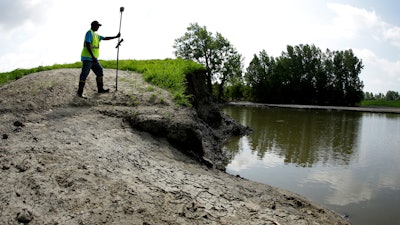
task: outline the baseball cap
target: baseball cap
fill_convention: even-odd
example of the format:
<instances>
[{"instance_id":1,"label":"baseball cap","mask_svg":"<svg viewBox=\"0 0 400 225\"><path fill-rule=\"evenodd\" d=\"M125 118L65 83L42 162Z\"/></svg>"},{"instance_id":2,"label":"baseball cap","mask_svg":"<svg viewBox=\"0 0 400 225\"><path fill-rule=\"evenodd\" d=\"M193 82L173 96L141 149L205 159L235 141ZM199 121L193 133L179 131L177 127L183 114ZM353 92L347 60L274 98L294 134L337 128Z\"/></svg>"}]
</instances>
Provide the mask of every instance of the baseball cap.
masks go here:
<instances>
[{"instance_id":1,"label":"baseball cap","mask_svg":"<svg viewBox=\"0 0 400 225\"><path fill-rule=\"evenodd\" d=\"M96 20L91 23L92 27L94 25L103 26Z\"/></svg>"}]
</instances>

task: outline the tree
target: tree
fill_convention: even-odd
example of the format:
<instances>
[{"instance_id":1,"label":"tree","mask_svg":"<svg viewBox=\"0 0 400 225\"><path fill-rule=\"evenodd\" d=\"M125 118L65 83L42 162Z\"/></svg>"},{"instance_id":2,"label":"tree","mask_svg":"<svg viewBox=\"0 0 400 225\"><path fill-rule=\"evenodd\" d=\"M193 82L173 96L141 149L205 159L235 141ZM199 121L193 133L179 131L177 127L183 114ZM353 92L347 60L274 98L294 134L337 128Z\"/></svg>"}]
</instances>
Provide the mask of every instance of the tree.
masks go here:
<instances>
[{"instance_id":1,"label":"tree","mask_svg":"<svg viewBox=\"0 0 400 225\"><path fill-rule=\"evenodd\" d=\"M385 99L385 95L383 93L379 93L375 95L375 99L378 100L384 100Z\"/></svg>"},{"instance_id":2,"label":"tree","mask_svg":"<svg viewBox=\"0 0 400 225\"><path fill-rule=\"evenodd\" d=\"M335 105L353 105L360 102L364 96L362 91L363 85L358 76L363 68L362 62L353 54L352 50L340 51L330 51L328 48L325 54L314 45L305 45L293 46L287 45L287 52L282 52L281 56L277 58L269 57L265 50L261 51L259 55L255 54L246 71L245 78L248 86L252 89L251 96L253 100L271 103L289 103L304 104Z\"/></svg>"},{"instance_id":3,"label":"tree","mask_svg":"<svg viewBox=\"0 0 400 225\"><path fill-rule=\"evenodd\" d=\"M375 100L374 94L371 92L365 92L364 95L364 100Z\"/></svg>"},{"instance_id":4,"label":"tree","mask_svg":"<svg viewBox=\"0 0 400 225\"><path fill-rule=\"evenodd\" d=\"M242 76L242 57L228 40L218 33L214 36L211 32L208 32L205 26L201 27L198 23L193 23L187 28L187 32L182 37L175 39L174 48L176 49L175 56L178 57L192 60L204 65L206 68L206 73L207 87L210 93L212 93L212 81L219 82L218 95L218 99L222 97L224 87L231 76L235 77Z\"/></svg>"},{"instance_id":5,"label":"tree","mask_svg":"<svg viewBox=\"0 0 400 225\"><path fill-rule=\"evenodd\" d=\"M301 104L315 104L316 102L320 102L320 97L318 92L321 92L319 88L323 82L326 82L325 76L322 69L322 51L314 45L299 45L294 47L289 45L286 53L283 53L279 60L283 60L287 62L289 66L287 72L286 78L289 84L288 89L291 97L290 102L295 102Z\"/></svg>"},{"instance_id":6,"label":"tree","mask_svg":"<svg viewBox=\"0 0 400 225\"><path fill-rule=\"evenodd\" d=\"M271 98L273 98L272 92L273 84L272 86L273 80L272 78L273 74L273 70L275 63L274 57L269 57L266 51L262 50L259 54L254 56L247 69L245 74L245 78L246 82L252 89L252 98L257 101L271 101Z\"/></svg>"},{"instance_id":7,"label":"tree","mask_svg":"<svg viewBox=\"0 0 400 225\"><path fill-rule=\"evenodd\" d=\"M387 91L386 96L386 100L391 101L396 100L400 100L400 96L398 92L392 91Z\"/></svg>"},{"instance_id":8,"label":"tree","mask_svg":"<svg viewBox=\"0 0 400 225\"><path fill-rule=\"evenodd\" d=\"M224 65L221 69L220 77L219 78L220 82L219 87L217 98L219 102L224 96L224 90L227 85L231 86L233 85L237 85L242 79L242 56L236 52L229 51L226 56Z\"/></svg>"},{"instance_id":9,"label":"tree","mask_svg":"<svg viewBox=\"0 0 400 225\"><path fill-rule=\"evenodd\" d=\"M362 69L363 69L362 60L358 59L350 49L345 51L339 51L335 52L333 59L333 72L335 78L333 82L334 88L334 93L335 99L337 104L342 105L353 105L361 101L363 96L362 90L364 85L363 84L358 77Z\"/></svg>"}]
</instances>

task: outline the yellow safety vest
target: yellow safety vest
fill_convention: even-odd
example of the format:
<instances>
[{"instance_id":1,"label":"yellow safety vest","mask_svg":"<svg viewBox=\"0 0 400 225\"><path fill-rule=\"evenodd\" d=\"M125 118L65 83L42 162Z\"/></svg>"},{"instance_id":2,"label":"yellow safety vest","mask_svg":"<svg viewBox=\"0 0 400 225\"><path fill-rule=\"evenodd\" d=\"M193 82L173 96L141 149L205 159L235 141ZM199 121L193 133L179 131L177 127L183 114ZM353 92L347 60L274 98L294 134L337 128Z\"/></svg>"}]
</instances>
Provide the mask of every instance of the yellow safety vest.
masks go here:
<instances>
[{"instance_id":1,"label":"yellow safety vest","mask_svg":"<svg viewBox=\"0 0 400 225\"><path fill-rule=\"evenodd\" d=\"M91 48L93 54L97 59L99 56L99 51L100 35L97 34L91 30L89 31L92 33L92 37ZM86 47L85 42L83 48L81 55L82 57L86 57L90 58L92 57L87 48Z\"/></svg>"}]
</instances>

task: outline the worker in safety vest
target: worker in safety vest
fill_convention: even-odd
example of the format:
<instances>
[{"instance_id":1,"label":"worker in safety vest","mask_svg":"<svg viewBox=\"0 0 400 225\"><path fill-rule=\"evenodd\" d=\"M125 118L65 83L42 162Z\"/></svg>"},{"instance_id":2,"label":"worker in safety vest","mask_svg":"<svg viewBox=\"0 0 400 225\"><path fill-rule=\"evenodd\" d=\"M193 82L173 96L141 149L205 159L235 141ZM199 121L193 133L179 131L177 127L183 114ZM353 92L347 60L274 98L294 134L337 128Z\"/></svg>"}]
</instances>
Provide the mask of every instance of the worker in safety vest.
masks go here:
<instances>
[{"instance_id":1,"label":"worker in safety vest","mask_svg":"<svg viewBox=\"0 0 400 225\"><path fill-rule=\"evenodd\" d=\"M103 84L103 68L98 60L99 54L99 45L101 40L109 40L114 39L120 37L120 33L113 37L104 37L99 35L95 33L101 25L98 21L93 21L91 24L91 29L86 33L84 43L83 49L81 54L82 68L77 94L77 96L84 98L83 96L83 92L86 80L91 70L95 73L98 91L98 93L105 93L109 92L109 89L104 89Z\"/></svg>"}]
</instances>

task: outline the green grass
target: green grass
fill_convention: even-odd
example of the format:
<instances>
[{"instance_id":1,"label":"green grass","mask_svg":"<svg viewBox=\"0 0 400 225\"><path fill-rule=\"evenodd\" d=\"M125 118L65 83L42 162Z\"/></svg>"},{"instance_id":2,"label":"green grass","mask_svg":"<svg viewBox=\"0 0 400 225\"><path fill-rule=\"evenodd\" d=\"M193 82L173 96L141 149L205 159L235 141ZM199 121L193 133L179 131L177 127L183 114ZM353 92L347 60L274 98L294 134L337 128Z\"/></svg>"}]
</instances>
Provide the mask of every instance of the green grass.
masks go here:
<instances>
[{"instance_id":1,"label":"green grass","mask_svg":"<svg viewBox=\"0 0 400 225\"><path fill-rule=\"evenodd\" d=\"M400 108L400 101L396 101L380 100L364 100L361 102L361 106L365 106L380 107L395 107Z\"/></svg>"},{"instance_id":2,"label":"green grass","mask_svg":"<svg viewBox=\"0 0 400 225\"><path fill-rule=\"evenodd\" d=\"M167 59L163 60L123 60L119 61L119 69L124 70L131 71L135 71L139 73L143 74L144 79L148 82L165 89L169 90L172 94L175 102L181 105L189 105L188 96L185 94L186 90L185 75L187 74L194 73L199 70L205 71L205 68L201 65L192 61L188 60L178 59ZM109 61L101 61L102 65L106 68L116 68L116 60L111 60Z\"/></svg>"},{"instance_id":3,"label":"green grass","mask_svg":"<svg viewBox=\"0 0 400 225\"><path fill-rule=\"evenodd\" d=\"M143 74L144 79L148 82L165 89L171 92L175 102L180 105L190 105L189 100L189 96L185 95L186 91L185 75L188 74L195 73L200 70L205 71L205 68L201 65L190 60L176 59L167 59L163 60L119 60L119 70L134 71ZM18 69L10 72L0 73L0 86L4 84L18 79L26 75L37 72L62 68L81 68L81 62L62 65L58 64L51 66L40 66L36 68L28 69ZM107 60L100 62L104 68L116 68L116 60Z\"/></svg>"}]
</instances>

